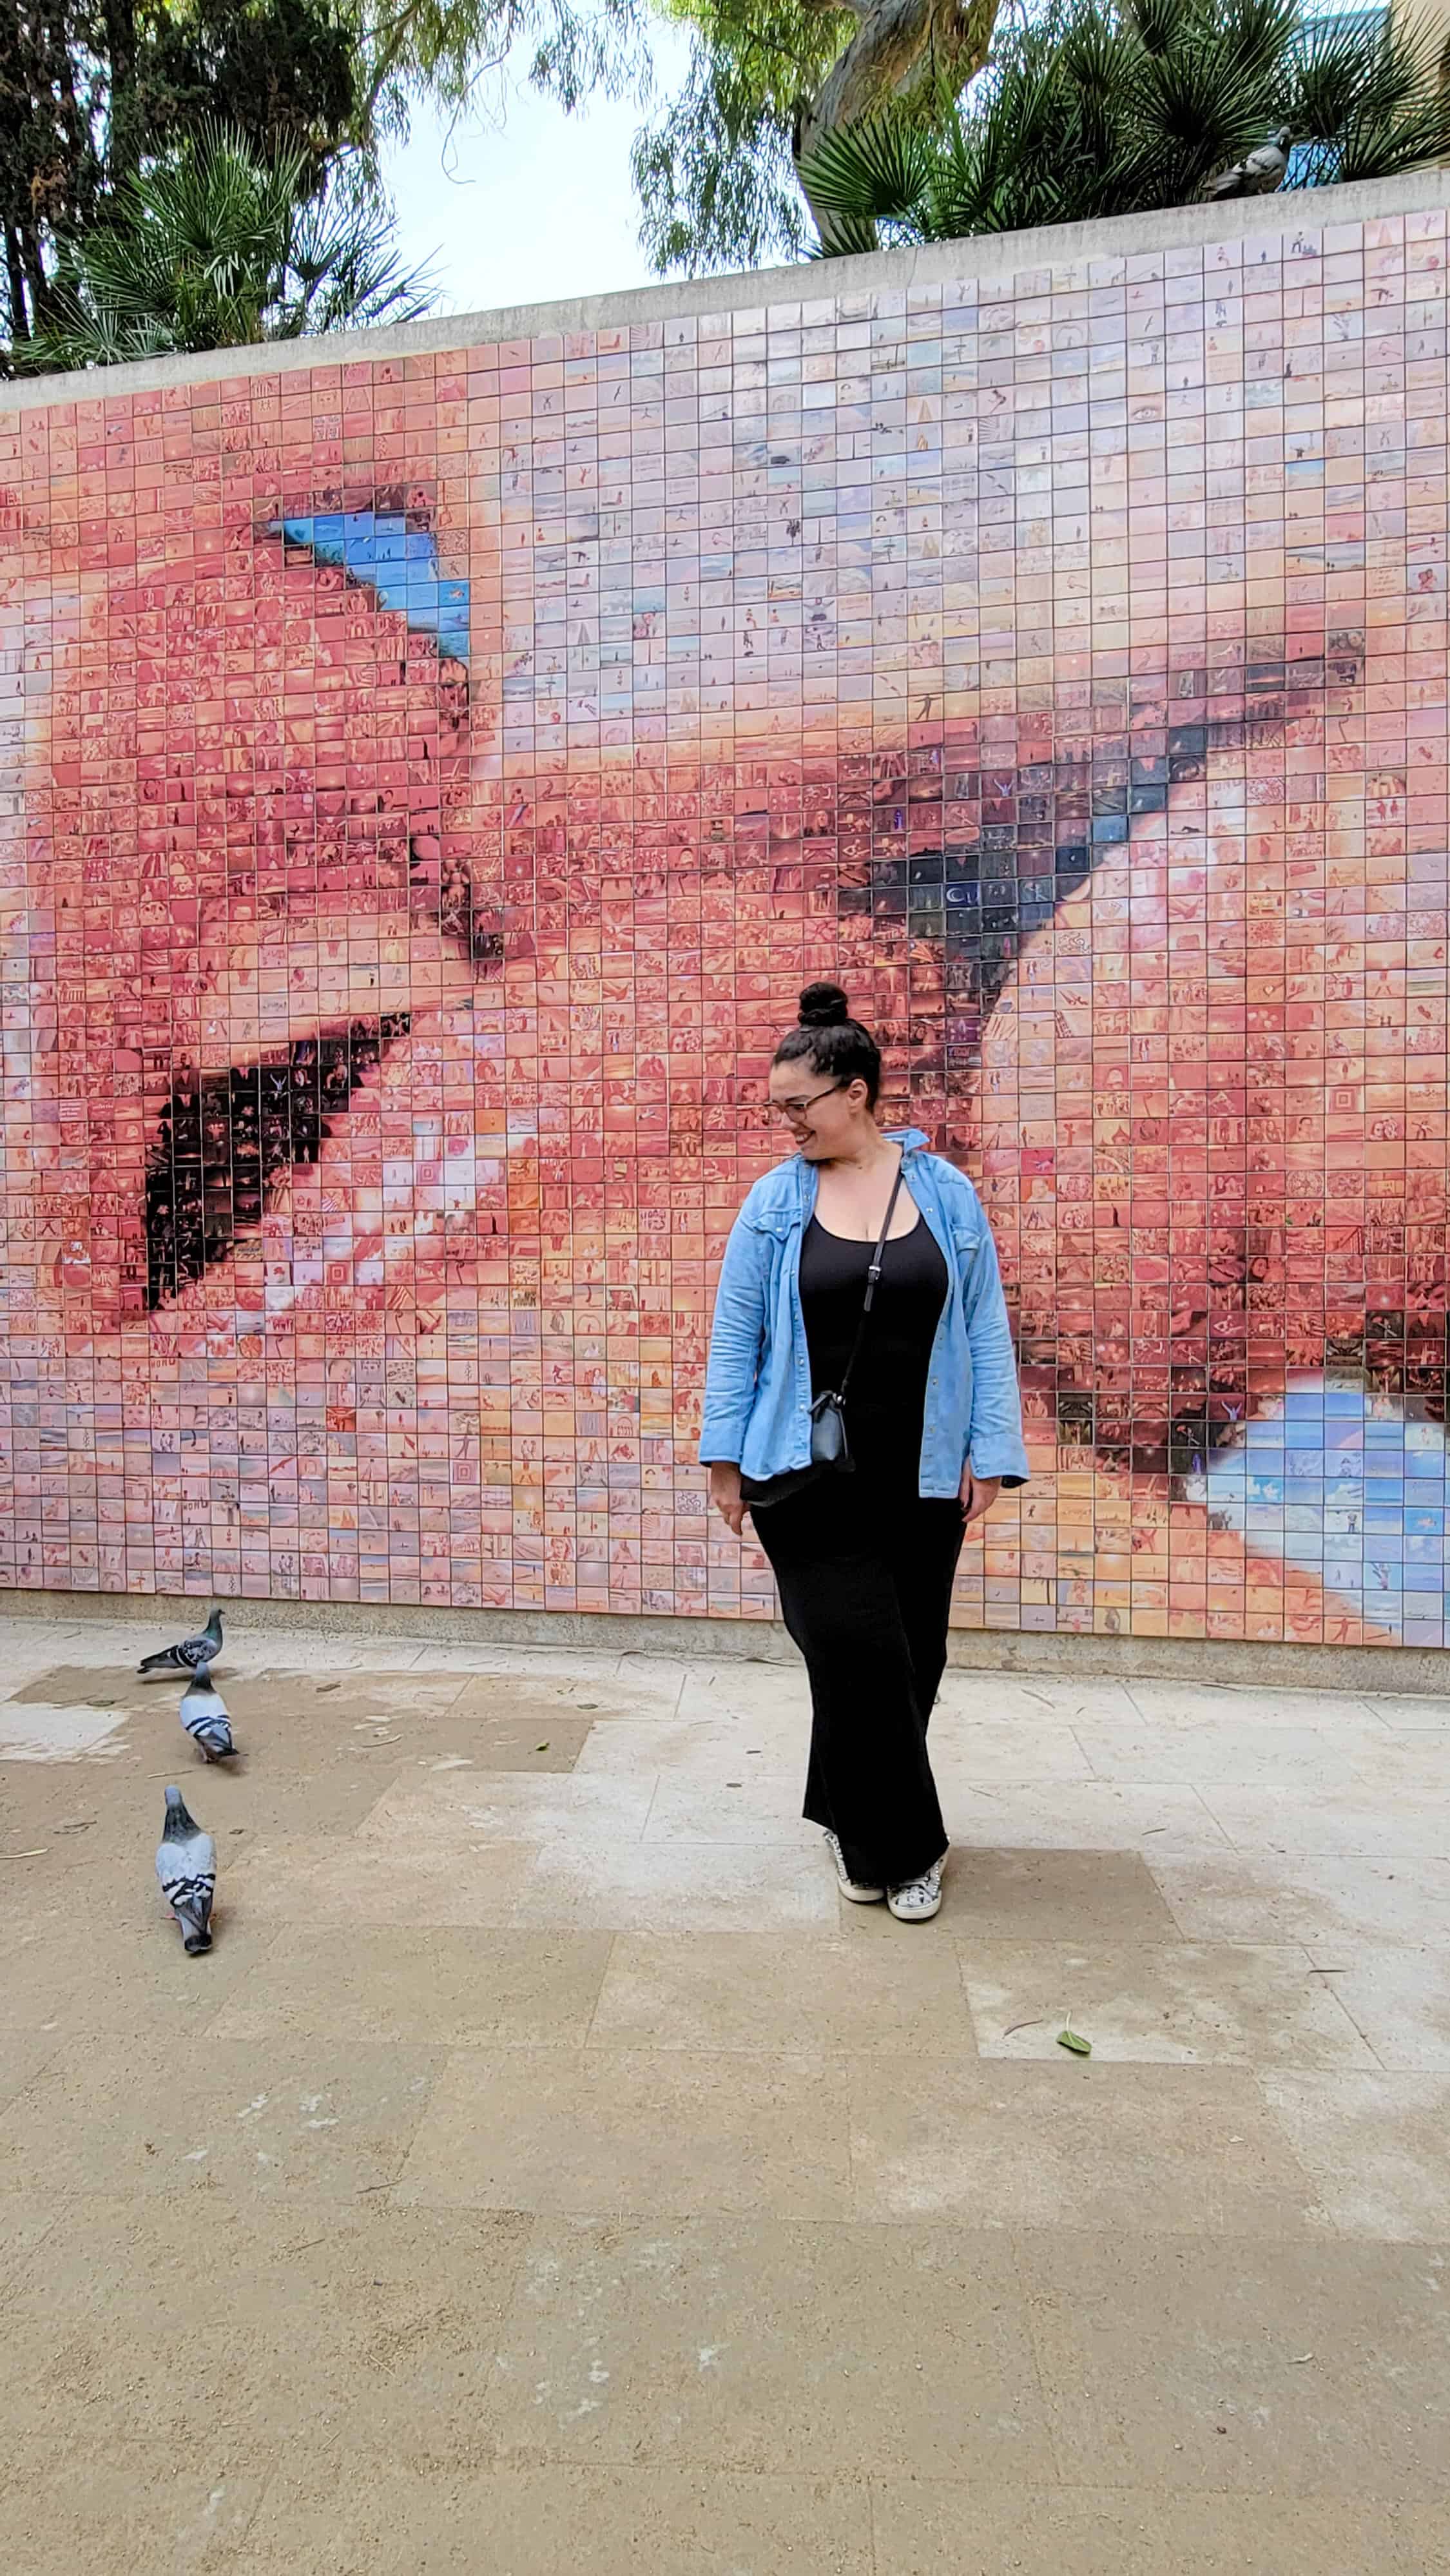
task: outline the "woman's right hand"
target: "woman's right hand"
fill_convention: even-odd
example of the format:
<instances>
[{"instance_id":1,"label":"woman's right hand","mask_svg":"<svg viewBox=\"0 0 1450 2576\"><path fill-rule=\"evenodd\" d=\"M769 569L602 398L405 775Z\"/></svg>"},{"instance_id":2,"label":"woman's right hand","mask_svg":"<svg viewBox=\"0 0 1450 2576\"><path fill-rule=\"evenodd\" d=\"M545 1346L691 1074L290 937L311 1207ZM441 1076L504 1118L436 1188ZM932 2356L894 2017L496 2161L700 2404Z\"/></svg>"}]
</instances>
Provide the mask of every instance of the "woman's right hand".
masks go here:
<instances>
[{"instance_id":1,"label":"woman's right hand","mask_svg":"<svg viewBox=\"0 0 1450 2576\"><path fill-rule=\"evenodd\" d=\"M741 1537L746 1506L741 1492L741 1470L734 1462L715 1462L709 1469L710 1501L735 1536Z\"/></svg>"}]
</instances>

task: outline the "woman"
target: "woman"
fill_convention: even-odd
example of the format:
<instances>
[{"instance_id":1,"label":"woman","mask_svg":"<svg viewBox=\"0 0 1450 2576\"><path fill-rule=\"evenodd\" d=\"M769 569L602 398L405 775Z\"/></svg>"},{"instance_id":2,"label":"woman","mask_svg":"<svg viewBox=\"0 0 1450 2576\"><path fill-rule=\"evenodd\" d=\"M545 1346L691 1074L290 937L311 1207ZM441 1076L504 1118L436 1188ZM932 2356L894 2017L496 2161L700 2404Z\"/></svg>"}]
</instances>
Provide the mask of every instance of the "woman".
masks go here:
<instances>
[{"instance_id":1,"label":"woman","mask_svg":"<svg viewBox=\"0 0 1450 2576\"><path fill-rule=\"evenodd\" d=\"M897 1919L922 1922L938 1912L947 1841L925 1739L944 1665L952 1583L966 1528L984 1517L1002 1486L1027 1478L1017 1380L994 1247L975 1190L953 1166L926 1151L920 1131L884 1136L875 1120L882 1058L837 985L815 984L800 996L800 1023L780 1041L770 1076L771 1108L788 1121L797 1153L753 1186L730 1235L717 1292L700 1444L715 1507L738 1536L747 1508L776 1577L786 1626L805 1657L812 1685L813 1729L804 1814L824 1828L843 1893L855 1903L886 1900ZM826 1392L841 1392L851 1469L811 1465L812 1409ZM879 1281L866 1312L868 1270L880 1241Z\"/></svg>"}]
</instances>

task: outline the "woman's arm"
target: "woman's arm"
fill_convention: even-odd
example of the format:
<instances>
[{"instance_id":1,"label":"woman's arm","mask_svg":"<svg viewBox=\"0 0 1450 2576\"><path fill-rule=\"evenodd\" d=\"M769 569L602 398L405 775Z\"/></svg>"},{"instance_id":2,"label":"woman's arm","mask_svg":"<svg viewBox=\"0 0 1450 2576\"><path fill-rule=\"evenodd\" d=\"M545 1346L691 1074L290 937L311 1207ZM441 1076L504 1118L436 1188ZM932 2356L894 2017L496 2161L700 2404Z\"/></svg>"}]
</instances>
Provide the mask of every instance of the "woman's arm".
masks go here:
<instances>
[{"instance_id":1,"label":"woman's arm","mask_svg":"<svg viewBox=\"0 0 1450 2576\"><path fill-rule=\"evenodd\" d=\"M710 1467L710 1500L736 1537L742 1534L745 1507L741 1490L740 1461L756 1384L765 1331L765 1306L769 1261L766 1238L737 1218L728 1240L717 1289L708 1362L700 1447L700 1461Z\"/></svg>"},{"instance_id":2,"label":"woman's arm","mask_svg":"<svg viewBox=\"0 0 1450 2576\"><path fill-rule=\"evenodd\" d=\"M729 1236L717 1287L707 1367L699 1453L701 1464L740 1463L752 1406L764 1340L769 1257L768 1239L738 1216Z\"/></svg>"}]
</instances>

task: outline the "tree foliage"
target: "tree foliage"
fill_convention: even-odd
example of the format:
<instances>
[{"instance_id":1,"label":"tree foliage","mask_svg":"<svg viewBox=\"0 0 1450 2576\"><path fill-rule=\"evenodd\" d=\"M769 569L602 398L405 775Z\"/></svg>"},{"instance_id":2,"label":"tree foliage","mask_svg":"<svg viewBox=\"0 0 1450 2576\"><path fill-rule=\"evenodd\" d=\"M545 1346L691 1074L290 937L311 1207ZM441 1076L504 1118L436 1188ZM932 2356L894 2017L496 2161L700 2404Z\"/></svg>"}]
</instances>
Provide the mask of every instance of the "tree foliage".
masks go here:
<instances>
[{"instance_id":1,"label":"tree foliage","mask_svg":"<svg viewBox=\"0 0 1450 2576\"><path fill-rule=\"evenodd\" d=\"M880 240L917 242L1109 216L1193 201L1212 176L1286 126L1295 140L1288 184L1302 186L1387 176L1450 155L1450 100L1430 38L1370 14L1314 21L1295 0L1051 0L1037 17L1007 24L980 79L963 97L943 96L930 117L908 103L824 138L803 173L815 202L829 209L834 229L827 249L871 248Z\"/></svg>"},{"instance_id":2,"label":"tree foliage","mask_svg":"<svg viewBox=\"0 0 1450 2576\"><path fill-rule=\"evenodd\" d=\"M287 338L365 323L409 318L427 307L427 281L403 271L390 245L390 222L343 181L307 196L309 145L262 155L237 131L201 129L185 137L175 154L124 181L108 203L106 215L61 249L46 319L26 346L26 365L37 368L75 368Z\"/></svg>"},{"instance_id":3,"label":"tree foliage","mask_svg":"<svg viewBox=\"0 0 1450 2576\"><path fill-rule=\"evenodd\" d=\"M98 218L116 188L211 120L222 119L263 155L278 150L295 156L304 193L316 192L333 155L356 135L359 100L358 31L349 0L0 0L0 223L4 244L4 291L9 339L21 346L53 313L57 260Z\"/></svg>"},{"instance_id":4,"label":"tree foliage","mask_svg":"<svg viewBox=\"0 0 1450 2576\"><path fill-rule=\"evenodd\" d=\"M223 126L242 136L259 151L295 150L301 157L301 181L309 192L323 183L330 160L345 143L355 139L361 90L355 23L339 7L314 0L253 0L243 8L234 0L188 0L184 11L164 0L147 0L136 70L136 109L140 138L152 151L185 132Z\"/></svg>"},{"instance_id":5,"label":"tree foliage","mask_svg":"<svg viewBox=\"0 0 1450 2576\"><path fill-rule=\"evenodd\" d=\"M634 175L642 212L642 237L658 271L758 266L771 254L798 258L813 238L808 209L796 183L793 150L804 103L818 92L856 30L851 10L794 0L673 0L669 14L692 29L691 60L684 89L659 123L641 133L634 151Z\"/></svg>"},{"instance_id":6,"label":"tree foliage","mask_svg":"<svg viewBox=\"0 0 1450 2576\"><path fill-rule=\"evenodd\" d=\"M692 61L684 93L637 142L633 165L642 208L642 236L659 271L757 264L772 253L791 258L812 244L813 228L829 243L835 230L831 210L814 199L806 173L822 139L897 102L909 103L913 116L932 118L986 59L998 0L664 0L668 13L692 31Z\"/></svg>"},{"instance_id":7,"label":"tree foliage","mask_svg":"<svg viewBox=\"0 0 1450 2576\"><path fill-rule=\"evenodd\" d=\"M643 90L649 81L648 0L375 0L359 0L360 119L406 130L408 100L422 95L461 115L475 102L480 81L510 62L522 64L528 79L571 112L597 89L612 97Z\"/></svg>"}]
</instances>

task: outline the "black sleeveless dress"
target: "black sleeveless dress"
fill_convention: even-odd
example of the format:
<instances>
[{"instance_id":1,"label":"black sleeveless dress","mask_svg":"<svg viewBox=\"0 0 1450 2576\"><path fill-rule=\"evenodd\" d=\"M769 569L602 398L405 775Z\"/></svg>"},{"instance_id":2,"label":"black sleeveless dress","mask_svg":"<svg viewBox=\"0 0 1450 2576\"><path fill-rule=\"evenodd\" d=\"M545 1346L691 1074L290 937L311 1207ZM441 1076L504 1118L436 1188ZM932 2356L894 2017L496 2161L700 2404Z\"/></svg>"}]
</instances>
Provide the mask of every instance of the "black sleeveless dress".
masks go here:
<instances>
[{"instance_id":1,"label":"black sleeveless dress","mask_svg":"<svg viewBox=\"0 0 1450 2576\"><path fill-rule=\"evenodd\" d=\"M923 1217L909 1232L886 1243L880 1282L844 1407L853 1472L822 1474L787 1500L762 1509L753 1526L775 1574L785 1625L807 1661L814 1722L803 1814L839 1836L849 1874L861 1884L893 1886L920 1875L944 1854L947 1839L926 1746L927 1724L943 1675L952 1584L964 1534L960 1501L920 1498L919 1481L925 1399L933 1342L948 1288L946 1261ZM813 1219L801 1243L800 1288L815 1393L838 1387L858 1328L872 1246L834 1236Z\"/></svg>"}]
</instances>

